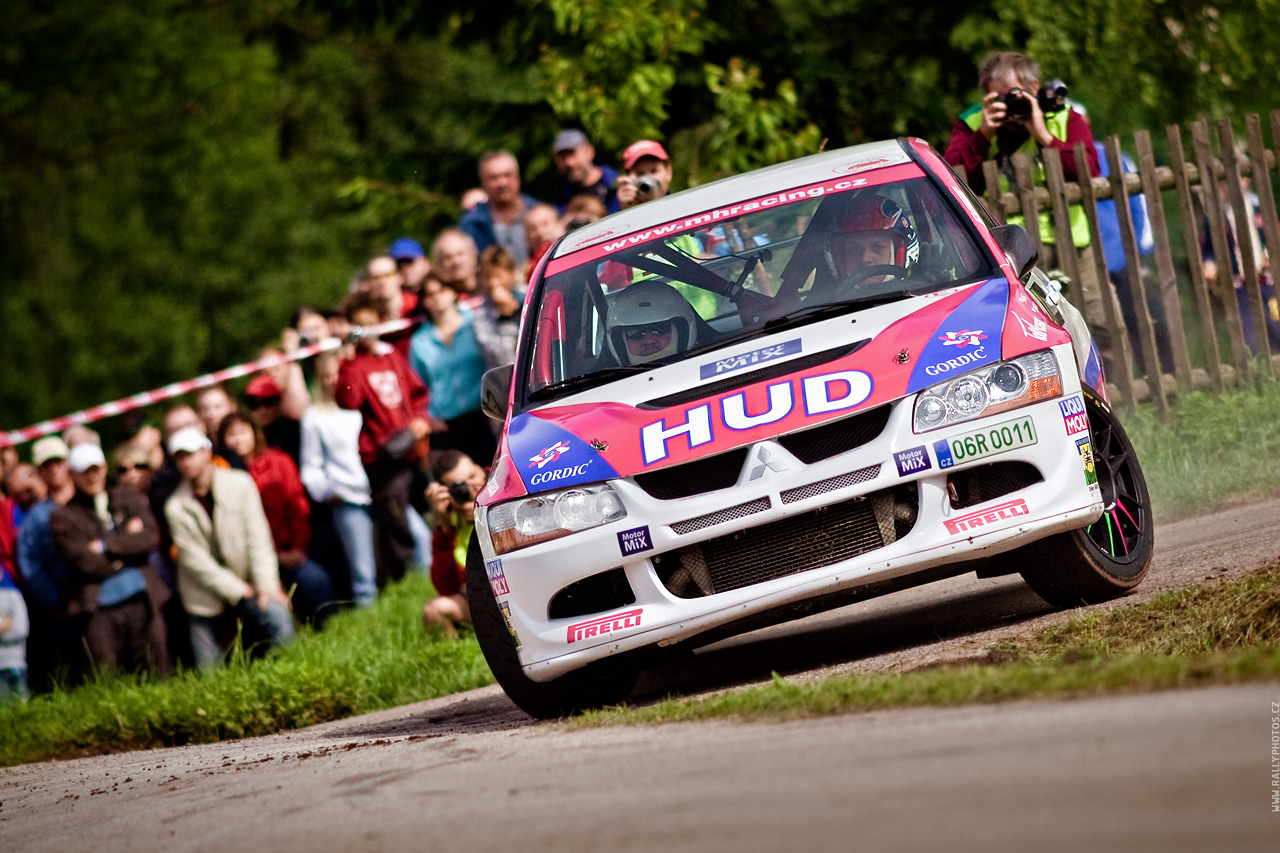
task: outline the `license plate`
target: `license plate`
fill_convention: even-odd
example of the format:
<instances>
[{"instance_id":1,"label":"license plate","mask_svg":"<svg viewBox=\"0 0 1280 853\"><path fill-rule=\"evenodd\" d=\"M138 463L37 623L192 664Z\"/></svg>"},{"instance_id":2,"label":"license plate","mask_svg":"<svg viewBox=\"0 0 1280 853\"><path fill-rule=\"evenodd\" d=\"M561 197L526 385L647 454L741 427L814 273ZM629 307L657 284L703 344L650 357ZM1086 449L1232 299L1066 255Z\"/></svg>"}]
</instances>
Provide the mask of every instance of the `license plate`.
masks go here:
<instances>
[{"instance_id":1,"label":"license plate","mask_svg":"<svg viewBox=\"0 0 1280 853\"><path fill-rule=\"evenodd\" d=\"M1009 450L1032 445L1037 441L1032 417L1025 417L959 436L934 442L934 448L941 470L958 464L999 454Z\"/></svg>"}]
</instances>

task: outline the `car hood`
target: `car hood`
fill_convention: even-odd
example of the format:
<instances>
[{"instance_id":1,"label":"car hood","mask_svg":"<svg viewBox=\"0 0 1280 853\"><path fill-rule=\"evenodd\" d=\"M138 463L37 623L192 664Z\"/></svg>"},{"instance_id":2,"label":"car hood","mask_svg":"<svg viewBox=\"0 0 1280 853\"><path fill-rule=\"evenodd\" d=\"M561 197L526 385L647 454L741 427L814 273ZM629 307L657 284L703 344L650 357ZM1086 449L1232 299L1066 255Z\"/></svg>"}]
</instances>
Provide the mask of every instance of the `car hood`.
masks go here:
<instances>
[{"instance_id":1,"label":"car hood","mask_svg":"<svg viewBox=\"0 0 1280 853\"><path fill-rule=\"evenodd\" d=\"M905 300L734 345L568 398L568 402L523 412L511 418L482 503L488 504L525 494L632 475L690 461L877 407L1004 358L1070 341L1019 285L997 279Z\"/></svg>"}]
</instances>

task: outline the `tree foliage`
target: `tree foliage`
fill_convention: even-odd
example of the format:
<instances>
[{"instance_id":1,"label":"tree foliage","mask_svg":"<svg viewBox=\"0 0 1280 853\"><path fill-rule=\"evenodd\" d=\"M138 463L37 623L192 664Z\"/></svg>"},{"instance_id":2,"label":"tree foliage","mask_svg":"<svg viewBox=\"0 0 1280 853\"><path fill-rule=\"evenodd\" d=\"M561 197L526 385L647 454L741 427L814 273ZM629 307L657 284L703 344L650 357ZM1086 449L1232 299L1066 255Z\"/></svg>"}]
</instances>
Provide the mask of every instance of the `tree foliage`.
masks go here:
<instances>
[{"instance_id":1,"label":"tree foliage","mask_svg":"<svg viewBox=\"0 0 1280 853\"><path fill-rule=\"evenodd\" d=\"M961 0L948 4L883 0L596 0L404 0L395 4L362 0L60 0L9 0L0 29L0 427L9 428L251 358L300 302L333 303L363 260L406 233L425 241L456 218L458 193L476 183L475 160L483 151L505 147L519 156L528 190L550 196L557 186L549 144L559 126L584 127L608 162L635 138L660 138L673 154L679 182L694 183L831 147L899 135L919 135L940 146L955 115L976 96L976 61L990 49L1026 49L1088 106L1096 127L1107 133L1274 106L1280 49L1272 36L1280 0L1165 0L1143 5L1110 0Z\"/></svg>"}]
</instances>

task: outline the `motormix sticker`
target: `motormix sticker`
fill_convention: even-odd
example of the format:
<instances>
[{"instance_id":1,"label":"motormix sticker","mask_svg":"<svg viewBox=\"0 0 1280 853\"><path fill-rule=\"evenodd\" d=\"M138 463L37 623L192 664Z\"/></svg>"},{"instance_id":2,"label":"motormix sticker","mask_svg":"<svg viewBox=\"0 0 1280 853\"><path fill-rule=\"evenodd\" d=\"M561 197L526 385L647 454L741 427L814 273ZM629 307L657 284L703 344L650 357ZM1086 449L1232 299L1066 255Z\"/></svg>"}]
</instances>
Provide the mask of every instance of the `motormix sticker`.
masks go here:
<instances>
[{"instance_id":1,"label":"motormix sticker","mask_svg":"<svg viewBox=\"0 0 1280 853\"><path fill-rule=\"evenodd\" d=\"M932 468L931 461L927 447L919 446L903 451L895 452L895 460L900 477L916 473Z\"/></svg>"},{"instance_id":2,"label":"motormix sticker","mask_svg":"<svg viewBox=\"0 0 1280 853\"><path fill-rule=\"evenodd\" d=\"M617 533L617 538L622 556L629 556L653 549L652 541L649 528L646 526L641 527Z\"/></svg>"},{"instance_id":3,"label":"motormix sticker","mask_svg":"<svg viewBox=\"0 0 1280 853\"><path fill-rule=\"evenodd\" d=\"M803 344L799 338L733 356L726 357L700 366L700 379L704 380L788 355L801 353Z\"/></svg>"}]
</instances>

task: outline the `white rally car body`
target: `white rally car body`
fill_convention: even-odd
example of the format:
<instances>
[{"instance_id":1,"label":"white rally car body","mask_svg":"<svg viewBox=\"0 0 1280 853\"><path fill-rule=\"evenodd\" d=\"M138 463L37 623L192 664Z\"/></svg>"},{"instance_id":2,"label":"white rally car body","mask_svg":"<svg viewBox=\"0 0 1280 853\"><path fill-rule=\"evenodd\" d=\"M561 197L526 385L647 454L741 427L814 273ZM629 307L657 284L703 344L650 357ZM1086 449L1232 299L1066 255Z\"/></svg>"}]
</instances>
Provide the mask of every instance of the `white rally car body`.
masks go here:
<instances>
[{"instance_id":1,"label":"white rally car body","mask_svg":"<svg viewBox=\"0 0 1280 853\"><path fill-rule=\"evenodd\" d=\"M1104 493L1095 468L1089 415L1107 408L1100 362L1084 322L1036 269L1018 269L992 234L993 223L927 144L905 139L821 154L644 204L567 235L546 257L530 293L500 449L476 515L485 589L471 579L470 596L492 595L520 672L494 671L520 705L540 715L619 698L603 694L541 707L537 690L577 671L683 644L697 644L768 621L953 574L977 560L1104 521L1115 555L1149 524L1142 502ZM639 368L620 365L608 342L610 305L628 286L654 279L673 283L699 308L696 347ZM907 216L918 254L880 282L840 281L830 248L840 239L833 210L866 192L894 201ZM497 652L477 613L477 630L492 665ZM522 684L536 698L521 702Z\"/></svg>"}]
</instances>

